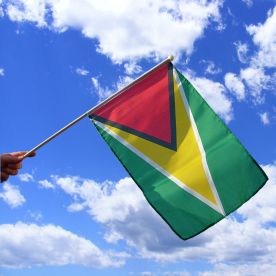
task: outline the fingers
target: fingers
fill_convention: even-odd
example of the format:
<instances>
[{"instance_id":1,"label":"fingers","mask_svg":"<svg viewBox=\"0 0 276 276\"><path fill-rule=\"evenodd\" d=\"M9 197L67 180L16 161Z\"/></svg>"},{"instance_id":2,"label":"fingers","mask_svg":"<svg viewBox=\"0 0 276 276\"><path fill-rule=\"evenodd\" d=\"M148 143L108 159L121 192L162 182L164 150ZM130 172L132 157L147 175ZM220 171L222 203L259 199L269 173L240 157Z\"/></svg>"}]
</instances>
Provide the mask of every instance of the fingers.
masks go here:
<instances>
[{"instance_id":1,"label":"fingers","mask_svg":"<svg viewBox=\"0 0 276 276\"><path fill-rule=\"evenodd\" d=\"M15 156L11 154L1 154L1 167L5 167L9 164L15 164L21 161L22 160L19 156Z\"/></svg>"},{"instance_id":2,"label":"fingers","mask_svg":"<svg viewBox=\"0 0 276 276\"><path fill-rule=\"evenodd\" d=\"M6 181L9 177L9 175L4 172L1 171L1 182L2 182Z\"/></svg>"},{"instance_id":3,"label":"fingers","mask_svg":"<svg viewBox=\"0 0 276 276\"><path fill-rule=\"evenodd\" d=\"M18 173L18 169L13 169L6 167L7 168L2 168L1 173L3 173L9 175L17 175Z\"/></svg>"},{"instance_id":4,"label":"fingers","mask_svg":"<svg viewBox=\"0 0 276 276\"><path fill-rule=\"evenodd\" d=\"M23 156L27 153L29 152L27 151L20 151L22 152L18 152L10 153L13 155L23 159ZM30 152L27 157L33 157L37 154L35 152Z\"/></svg>"},{"instance_id":5,"label":"fingers","mask_svg":"<svg viewBox=\"0 0 276 276\"><path fill-rule=\"evenodd\" d=\"M22 164L20 161L19 163L13 164L8 164L7 167L11 169L21 169L22 168Z\"/></svg>"},{"instance_id":6,"label":"fingers","mask_svg":"<svg viewBox=\"0 0 276 276\"><path fill-rule=\"evenodd\" d=\"M23 158L26 153L28 153L27 151L19 151L21 152L16 152L4 154L0 154L1 162L1 182L6 181L9 177L11 175L16 175L18 174L18 170L22 168L22 164ZM28 156L28 157L32 157L35 156L35 152L31 152Z\"/></svg>"}]
</instances>

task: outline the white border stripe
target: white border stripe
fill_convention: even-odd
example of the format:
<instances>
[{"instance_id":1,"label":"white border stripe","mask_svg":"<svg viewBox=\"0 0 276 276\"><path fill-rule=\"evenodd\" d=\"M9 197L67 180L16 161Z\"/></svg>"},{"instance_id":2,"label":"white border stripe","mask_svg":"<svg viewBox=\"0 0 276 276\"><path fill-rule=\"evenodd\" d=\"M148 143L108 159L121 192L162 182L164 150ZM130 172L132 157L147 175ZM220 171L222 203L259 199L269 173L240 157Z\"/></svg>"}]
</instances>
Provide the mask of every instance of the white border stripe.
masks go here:
<instances>
[{"instance_id":1,"label":"white border stripe","mask_svg":"<svg viewBox=\"0 0 276 276\"><path fill-rule=\"evenodd\" d=\"M189 105L181 82L175 69L173 69L174 75L175 78L183 100L185 108L191 123L200 151L202 159L203 166L209 183L212 191L218 204L219 208L219 212L225 216L225 212L222 204L217 191L214 183L207 163L205 150L204 149L195 121Z\"/></svg>"},{"instance_id":2,"label":"white border stripe","mask_svg":"<svg viewBox=\"0 0 276 276\"><path fill-rule=\"evenodd\" d=\"M165 170L153 161L126 141L123 139L117 134L100 122L98 121L93 120L93 122L103 129L117 140L122 144L128 148L133 152L152 166L157 169L157 170L168 178L176 184L182 189L191 194L210 207L220 213L224 215L221 211L221 209L210 201L198 193L188 187L188 186L172 175L170 174Z\"/></svg>"}]
</instances>

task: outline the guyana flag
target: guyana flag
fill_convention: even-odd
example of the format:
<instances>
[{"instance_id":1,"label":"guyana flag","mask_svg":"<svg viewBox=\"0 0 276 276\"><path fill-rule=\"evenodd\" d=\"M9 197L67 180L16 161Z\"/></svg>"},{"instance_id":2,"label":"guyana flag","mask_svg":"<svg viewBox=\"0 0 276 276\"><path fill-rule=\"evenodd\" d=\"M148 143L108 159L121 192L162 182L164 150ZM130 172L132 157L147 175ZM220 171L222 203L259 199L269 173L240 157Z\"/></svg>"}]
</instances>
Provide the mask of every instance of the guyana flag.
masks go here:
<instances>
[{"instance_id":1,"label":"guyana flag","mask_svg":"<svg viewBox=\"0 0 276 276\"><path fill-rule=\"evenodd\" d=\"M254 195L265 183L268 178L256 162L229 129L204 100L188 80L175 68L170 61L161 65L143 78L129 86L118 95L88 115L103 138L142 191L148 202L168 224L175 233L183 239L188 239L198 234L222 219L235 210Z\"/></svg>"}]
</instances>

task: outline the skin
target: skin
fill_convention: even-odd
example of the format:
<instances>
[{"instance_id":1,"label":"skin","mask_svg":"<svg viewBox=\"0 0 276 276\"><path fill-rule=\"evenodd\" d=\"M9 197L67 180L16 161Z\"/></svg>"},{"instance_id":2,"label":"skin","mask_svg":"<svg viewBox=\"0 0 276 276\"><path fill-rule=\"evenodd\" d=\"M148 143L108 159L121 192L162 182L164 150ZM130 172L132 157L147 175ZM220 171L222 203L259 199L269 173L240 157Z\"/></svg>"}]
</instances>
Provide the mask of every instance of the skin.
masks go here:
<instances>
[{"instance_id":1,"label":"skin","mask_svg":"<svg viewBox=\"0 0 276 276\"><path fill-rule=\"evenodd\" d=\"M23 151L20 151L22 152L15 152L11 153L1 154L0 157L1 163L0 161L1 167L1 183L7 180L11 176L17 175L20 168L21 170L22 166L22 163L24 154L27 152ZM32 157L35 156L35 153L33 153L28 156L28 157Z\"/></svg>"}]
</instances>

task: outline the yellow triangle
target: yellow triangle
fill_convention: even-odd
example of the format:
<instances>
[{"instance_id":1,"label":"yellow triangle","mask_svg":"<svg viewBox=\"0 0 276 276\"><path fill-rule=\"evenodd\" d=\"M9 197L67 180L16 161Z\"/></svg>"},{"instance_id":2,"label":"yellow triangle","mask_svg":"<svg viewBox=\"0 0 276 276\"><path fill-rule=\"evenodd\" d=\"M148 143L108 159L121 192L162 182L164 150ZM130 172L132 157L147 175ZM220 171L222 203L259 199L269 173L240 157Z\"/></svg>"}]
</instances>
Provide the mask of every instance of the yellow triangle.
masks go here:
<instances>
[{"instance_id":1,"label":"yellow triangle","mask_svg":"<svg viewBox=\"0 0 276 276\"><path fill-rule=\"evenodd\" d=\"M175 112L176 118L177 152L124 131L115 127L104 124L105 127L118 136L155 163L170 175L179 180L183 186L185 186L196 194L200 195L199 197L204 199L217 207L219 206L210 184L204 168L201 154L194 131L189 118L180 92L176 82L174 79ZM150 117L150 110L145 111L148 112ZM159 124L163 124L161 120Z\"/></svg>"}]
</instances>

